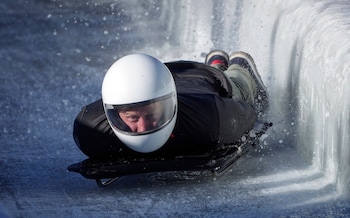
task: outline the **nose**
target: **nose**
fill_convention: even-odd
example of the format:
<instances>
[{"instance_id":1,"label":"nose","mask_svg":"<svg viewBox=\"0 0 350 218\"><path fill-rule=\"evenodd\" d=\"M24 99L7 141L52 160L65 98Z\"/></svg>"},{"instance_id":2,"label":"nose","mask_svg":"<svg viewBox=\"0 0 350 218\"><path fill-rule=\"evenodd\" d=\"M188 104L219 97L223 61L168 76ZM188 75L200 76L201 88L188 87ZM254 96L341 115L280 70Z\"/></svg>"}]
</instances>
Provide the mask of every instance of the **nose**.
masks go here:
<instances>
[{"instance_id":1,"label":"nose","mask_svg":"<svg viewBox=\"0 0 350 218\"><path fill-rule=\"evenodd\" d=\"M148 130L149 129L148 124L148 122L142 117L140 117L137 124L137 132L144 132Z\"/></svg>"}]
</instances>

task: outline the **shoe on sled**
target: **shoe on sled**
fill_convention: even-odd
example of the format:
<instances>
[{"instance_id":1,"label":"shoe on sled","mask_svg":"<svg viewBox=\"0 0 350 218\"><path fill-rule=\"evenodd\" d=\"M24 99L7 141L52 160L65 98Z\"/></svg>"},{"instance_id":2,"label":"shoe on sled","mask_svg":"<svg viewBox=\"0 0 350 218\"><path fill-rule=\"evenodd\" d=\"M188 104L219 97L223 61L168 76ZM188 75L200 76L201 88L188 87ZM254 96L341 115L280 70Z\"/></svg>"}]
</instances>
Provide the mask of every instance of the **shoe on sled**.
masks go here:
<instances>
[{"instance_id":1,"label":"shoe on sled","mask_svg":"<svg viewBox=\"0 0 350 218\"><path fill-rule=\"evenodd\" d=\"M205 65L206 64L224 71L225 70L227 69L228 65L228 63L229 57L227 53L221 50L214 50L207 54L205 61Z\"/></svg>"},{"instance_id":2,"label":"shoe on sled","mask_svg":"<svg viewBox=\"0 0 350 218\"><path fill-rule=\"evenodd\" d=\"M262 112L262 113L266 111L268 107L268 96L266 88L257 70L256 66L252 57L247 53L240 51L239 51L232 53L229 57L229 66L235 64L239 65L244 68L247 69L254 79L255 82L257 87L257 91L255 99L255 105L254 105L257 111Z\"/></svg>"}]
</instances>

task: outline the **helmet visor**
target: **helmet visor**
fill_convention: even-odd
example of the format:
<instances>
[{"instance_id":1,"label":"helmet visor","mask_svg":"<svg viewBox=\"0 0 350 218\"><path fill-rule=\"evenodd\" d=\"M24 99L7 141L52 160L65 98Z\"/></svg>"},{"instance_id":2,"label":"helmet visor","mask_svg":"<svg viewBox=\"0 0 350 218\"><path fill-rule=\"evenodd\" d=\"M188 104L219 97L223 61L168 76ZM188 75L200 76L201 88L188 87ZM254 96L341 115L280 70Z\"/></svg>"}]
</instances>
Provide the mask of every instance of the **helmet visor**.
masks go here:
<instances>
[{"instance_id":1,"label":"helmet visor","mask_svg":"<svg viewBox=\"0 0 350 218\"><path fill-rule=\"evenodd\" d=\"M175 93L170 93L170 94L154 99L142 102L121 105L117 105L105 104L105 109L107 118L110 122L111 126L117 130L126 134L133 135L148 134L156 131L162 128L168 124L172 120L175 115L176 111L176 100Z\"/></svg>"}]
</instances>

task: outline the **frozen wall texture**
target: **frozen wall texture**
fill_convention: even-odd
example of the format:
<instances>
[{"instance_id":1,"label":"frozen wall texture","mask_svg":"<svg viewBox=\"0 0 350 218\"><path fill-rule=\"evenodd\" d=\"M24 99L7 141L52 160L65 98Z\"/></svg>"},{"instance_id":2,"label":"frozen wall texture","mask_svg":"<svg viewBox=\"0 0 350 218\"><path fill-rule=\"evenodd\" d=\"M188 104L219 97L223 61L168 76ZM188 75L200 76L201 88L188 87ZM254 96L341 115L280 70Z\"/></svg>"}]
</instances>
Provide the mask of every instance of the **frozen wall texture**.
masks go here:
<instances>
[{"instance_id":1,"label":"frozen wall texture","mask_svg":"<svg viewBox=\"0 0 350 218\"><path fill-rule=\"evenodd\" d=\"M241 20L239 26L239 48L251 52L256 59L257 63L270 91L271 99L271 108L270 115L282 129L286 129L289 133L286 140L290 140L290 146L295 146L300 153L316 167L325 171L325 177L337 183L338 190L349 197L350 181L350 92L350 20L348 14L350 10L350 4L346 1L244 1L241 10Z\"/></svg>"}]
</instances>

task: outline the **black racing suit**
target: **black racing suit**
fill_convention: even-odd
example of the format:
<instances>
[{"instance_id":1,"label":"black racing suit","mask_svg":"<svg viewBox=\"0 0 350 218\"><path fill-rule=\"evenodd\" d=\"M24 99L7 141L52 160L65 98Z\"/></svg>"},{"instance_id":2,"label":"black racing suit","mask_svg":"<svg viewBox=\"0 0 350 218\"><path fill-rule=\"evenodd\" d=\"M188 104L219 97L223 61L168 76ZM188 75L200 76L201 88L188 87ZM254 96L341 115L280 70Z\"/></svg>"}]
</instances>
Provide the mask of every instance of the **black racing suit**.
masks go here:
<instances>
[{"instance_id":1,"label":"black racing suit","mask_svg":"<svg viewBox=\"0 0 350 218\"><path fill-rule=\"evenodd\" d=\"M235 143L244 133L252 129L256 121L257 117L252 105L241 101L236 100L230 84L222 71L201 63L184 61L166 63L174 78L177 90L178 106L178 111L176 123L172 134L166 143L159 150L149 153L141 153L131 150L119 140L110 127L104 112L102 100L101 99L83 108L75 120L73 133L75 141L83 153L90 157L102 159L109 159L119 157L129 158L140 157L172 157L186 155L199 155L207 153L216 148L216 147Z\"/></svg>"}]
</instances>

